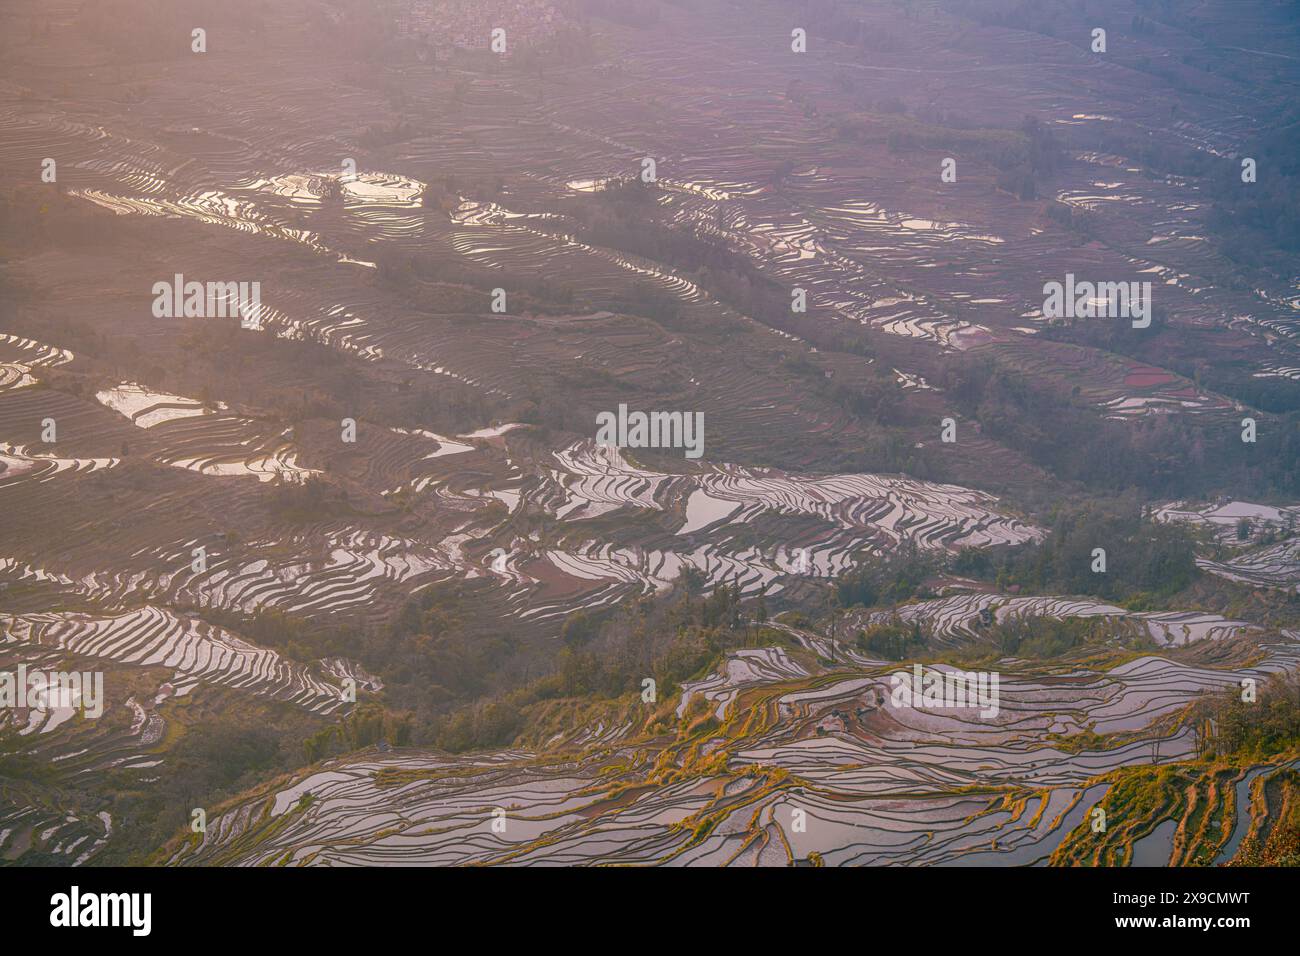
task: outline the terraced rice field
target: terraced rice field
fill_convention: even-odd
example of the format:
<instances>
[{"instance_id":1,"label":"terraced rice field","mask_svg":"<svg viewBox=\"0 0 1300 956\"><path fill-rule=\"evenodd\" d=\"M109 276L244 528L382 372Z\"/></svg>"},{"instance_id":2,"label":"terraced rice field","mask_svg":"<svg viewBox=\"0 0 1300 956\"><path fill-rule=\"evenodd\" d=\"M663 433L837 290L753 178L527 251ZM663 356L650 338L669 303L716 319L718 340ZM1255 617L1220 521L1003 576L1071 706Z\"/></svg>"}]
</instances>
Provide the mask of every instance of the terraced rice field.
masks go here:
<instances>
[{"instance_id":1,"label":"terraced rice field","mask_svg":"<svg viewBox=\"0 0 1300 956\"><path fill-rule=\"evenodd\" d=\"M342 706L346 698L336 673L314 674L271 651L248 644L223 629L183 618L163 608L147 607L112 617L51 613L0 617L0 624L15 652L24 648L57 648L85 658L103 658L114 662L173 669L175 676L171 684L173 697L184 695L200 682L247 688L258 694L290 701L315 712L328 713ZM375 691L382 685L374 678L366 678L354 667L341 673L358 679Z\"/></svg>"},{"instance_id":2,"label":"terraced rice field","mask_svg":"<svg viewBox=\"0 0 1300 956\"><path fill-rule=\"evenodd\" d=\"M1189 506L1177 502L1158 508L1155 513L1160 520L1186 522L1206 528L1227 554L1221 557L1201 556L1197 562L1202 569L1231 581L1254 587L1279 589L1294 592L1300 589L1300 535L1296 532L1300 519L1300 506L1278 507L1247 502L1233 501L1224 503Z\"/></svg>"},{"instance_id":3,"label":"terraced rice field","mask_svg":"<svg viewBox=\"0 0 1300 956\"><path fill-rule=\"evenodd\" d=\"M482 695L554 668L565 626L698 581L703 591L797 603L870 556L1010 551L1045 540L1045 504L1081 492L961 387L958 371L987 362L1097 427L1195 444L1254 415L1271 438L1285 414L1251 406L1203 369L1192 346L1141 356L1081 342L1043 314L1043 284L1068 275L1152 282L1162 325L1226 351L1242 381L1300 388L1300 299L1293 276L1238 280L1215 242L1208 178L1165 172L1111 134L1234 164L1261 130L1241 104L1244 88L1282 100L1300 84L1294 63L1246 60L1230 72L1196 69L1200 34L1230 38L1275 16L1197 4L1198 34L1124 35L1123 59L1097 60L1069 38L973 19L940 3L915 13L884 2L857 9L871 48L814 29L808 56L788 55L789 5L755 1L738 30L730 4L657 4L649 28L575 4L513 4L510 56L496 61L474 45L501 4L394 3L390 44L377 53L341 4L296 0L269 11L266 30L213 25L210 54L160 47L140 62L93 9L18 0L0 78L0 199L15 221L0 255L0 668L77 666L106 676L106 714L92 722L72 708L0 710L1 758L42 773L0 771L0 860L86 864L115 840L113 816L86 799L88 780L138 795L177 770L187 733L232 715L293 723L297 745L344 733L390 686L360 661L414 617L432 699L473 653L439 644L455 629L429 597L460 601L458 624L520 656L471 686ZM671 700L553 729L547 739L460 757L408 747L333 758L214 812L209 831L158 856L162 863L1032 864L1088 857L1077 830L1126 767L1184 762L1196 738L1178 719L1198 695L1296 666L1295 634L1202 611L1139 612L1081 597L965 592L850 616L852 626L915 621L937 655L971 650L990 621L1099 617L1144 643L1068 670L1008 659L999 717L894 710L886 702L893 665L805 626L769 625L781 646L732 650L718 669L686 679ZM1232 583L1287 593L1300 589L1297 506L1161 505L1156 516L1209 528L1199 567ZM598 444L595 417L622 405L704 415L703 456ZM153 288L174 278L259 282L258 308L241 316L159 318ZM1215 790L1236 815L1211 849L1231 856L1259 821L1240 790L1284 771L1262 764ZM1043 129L1055 156L1023 195L1004 181L1004 155L1030 149ZM329 654L251 636L268 621L356 640ZM655 160L642 230L619 231L618 194ZM1179 854L1161 835L1131 833L1125 863ZM955 183L938 175L948 151L961 157ZM33 183L47 158L57 159L57 181ZM1089 223L1087 234L1062 224L1060 207ZM791 290L806 292L806 311L784 311Z\"/></svg>"},{"instance_id":4,"label":"terraced rice field","mask_svg":"<svg viewBox=\"0 0 1300 956\"><path fill-rule=\"evenodd\" d=\"M1045 597L1009 597L997 594L981 593L972 595L960 594L945 598L904 605L888 611L875 612L863 618L863 624L878 624L896 618L908 623L917 622L940 644L951 646L977 637L981 626L1017 619L1089 617L1105 617L1137 622L1159 646L1182 646L1206 639L1215 640L1229 638L1254 626L1244 622L1226 620L1217 615L1192 612L1133 612L1095 601Z\"/></svg>"},{"instance_id":5,"label":"terraced rice field","mask_svg":"<svg viewBox=\"0 0 1300 956\"><path fill-rule=\"evenodd\" d=\"M746 591L797 574L833 575L851 564L855 555L908 542L926 550L1024 543L1042 534L1032 524L1002 511L992 496L956 486L873 475L807 475L715 464L680 473L650 471L589 440L549 453L527 441L528 430L493 428L452 438L421 430L363 427L366 472L356 475L360 495L422 503L442 514L432 523L384 522L393 529L341 520L290 530L260 521L257 531L233 536L208 519L160 541L136 535L88 538L71 527L54 536L46 525L25 550L11 540L0 573L16 581L56 581L66 593L109 609L140 600L243 611L272 608L307 617L365 611L453 575L497 577L506 612L523 620L541 620L669 586L686 566L696 568L712 583L739 578ZM247 477L262 483L297 483L314 474L340 472L341 464L326 459L315 468L287 433L262 418L125 383L97 392L95 401L144 435L123 440L131 455L195 475L166 481L172 501L230 501L229 509L248 509ZM4 447L0 488L18 508L48 483L119 466L122 458L62 458L24 446ZM521 515L558 522L553 542L519 536L514 526ZM766 523L790 544L762 547L740 541ZM122 527L126 516L110 520L100 513L96 526ZM465 472L485 474L487 480L465 482ZM194 567L195 548L204 549L203 567Z\"/></svg>"},{"instance_id":6,"label":"terraced rice field","mask_svg":"<svg viewBox=\"0 0 1300 956\"><path fill-rule=\"evenodd\" d=\"M990 721L970 709L897 708L891 700L893 665L869 660L842 646L835 668L814 662L829 650L826 637L792 628L796 646L737 651L718 673L685 687L674 713L711 715L672 737L632 733L555 753L508 751L460 758L415 752L371 753L335 762L227 807L209 834L179 842L166 852L167 863L261 865L571 864L788 865L792 863L973 865L1046 863L1068 838L1076 846L1090 810L1106 801L1113 771L1132 766L1175 764L1194 755L1193 731L1168 720L1202 692L1297 666L1295 638L1275 635L1259 643L1259 663L1228 671L1149 653L1097 671L1043 671L1025 662L1002 662L1000 712ZM1245 811L1220 834L1228 856L1252 823ZM1248 629L1225 625L1200 639L1254 641ZM1085 614L1093 609L1062 599L1043 599L1056 614ZM1087 730L1093 743L1077 748L1067 742Z\"/></svg>"},{"instance_id":7,"label":"terraced rice field","mask_svg":"<svg viewBox=\"0 0 1300 956\"><path fill-rule=\"evenodd\" d=\"M0 361L0 390L16 389L36 384L37 380L32 375L33 369L55 367L71 362L74 358L70 351L53 347L36 341L9 334L2 334L0 338L0 355L4 355L4 361Z\"/></svg>"}]
</instances>

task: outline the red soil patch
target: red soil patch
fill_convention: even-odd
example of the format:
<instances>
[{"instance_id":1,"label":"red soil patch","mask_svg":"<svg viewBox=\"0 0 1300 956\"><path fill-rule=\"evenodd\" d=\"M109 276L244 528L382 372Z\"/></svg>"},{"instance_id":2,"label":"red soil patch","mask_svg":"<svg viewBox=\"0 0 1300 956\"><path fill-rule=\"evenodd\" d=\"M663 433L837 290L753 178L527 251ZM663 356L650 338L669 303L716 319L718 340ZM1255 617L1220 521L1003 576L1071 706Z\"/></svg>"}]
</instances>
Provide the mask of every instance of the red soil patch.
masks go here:
<instances>
[{"instance_id":1,"label":"red soil patch","mask_svg":"<svg viewBox=\"0 0 1300 956\"><path fill-rule=\"evenodd\" d=\"M1167 371L1156 367L1139 365L1130 367L1123 383L1128 387L1145 388L1168 384L1176 381L1176 377Z\"/></svg>"}]
</instances>

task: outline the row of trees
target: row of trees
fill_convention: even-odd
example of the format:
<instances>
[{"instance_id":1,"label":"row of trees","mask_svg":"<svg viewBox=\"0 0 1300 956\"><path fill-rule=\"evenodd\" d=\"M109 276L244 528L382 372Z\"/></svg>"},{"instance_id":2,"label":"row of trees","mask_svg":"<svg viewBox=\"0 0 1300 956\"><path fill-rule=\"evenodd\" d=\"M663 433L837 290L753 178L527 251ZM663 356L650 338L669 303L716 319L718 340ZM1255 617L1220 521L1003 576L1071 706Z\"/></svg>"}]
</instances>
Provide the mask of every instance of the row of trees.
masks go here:
<instances>
[{"instance_id":1,"label":"row of trees","mask_svg":"<svg viewBox=\"0 0 1300 956\"><path fill-rule=\"evenodd\" d=\"M1212 756L1244 756L1254 758L1268 758L1300 747L1300 673L1288 672L1273 675L1257 689L1256 700L1243 700L1242 689L1234 687L1221 693L1208 696L1199 701L1193 713L1193 719L1199 729L1201 753Z\"/></svg>"},{"instance_id":2,"label":"row of trees","mask_svg":"<svg viewBox=\"0 0 1300 956\"><path fill-rule=\"evenodd\" d=\"M1017 584L1033 590L1072 594L1091 594L1111 600L1134 600L1144 595L1166 597L1189 587L1199 574L1195 561L1196 538L1189 524L1157 522L1145 516L1137 503L1120 501L1062 508L1051 518L1049 535L1041 542L1006 553L996 575L1003 585ZM1104 552L1104 570L1093 570L1099 567L1098 549Z\"/></svg>"}]
</instances>

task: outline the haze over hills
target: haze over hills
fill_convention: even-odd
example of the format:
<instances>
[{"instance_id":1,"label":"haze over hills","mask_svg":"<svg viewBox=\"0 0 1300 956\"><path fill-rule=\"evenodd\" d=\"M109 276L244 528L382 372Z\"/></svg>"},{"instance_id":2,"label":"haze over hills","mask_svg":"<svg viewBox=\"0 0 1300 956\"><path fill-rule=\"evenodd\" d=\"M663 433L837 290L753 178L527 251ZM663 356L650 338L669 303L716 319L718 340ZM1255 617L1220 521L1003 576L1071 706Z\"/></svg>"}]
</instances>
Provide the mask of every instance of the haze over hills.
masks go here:
<instances>
[{"instance_id":1,"label":"haze over hills","mask_svg":"<svg viewBox=\"0 0 1300 956\"><path fill-rule=\"evenodd\" d=\"M1300 647L1300 166L1300 20L1291 4L1261 0L806 0L654 0L381 0L17 2L0 13L0 673L86 675L69 696L0 694L0 861L41 865L150 864L1253 865L1298 859L1296 663Z\"/></svg>"}]
</instances>

